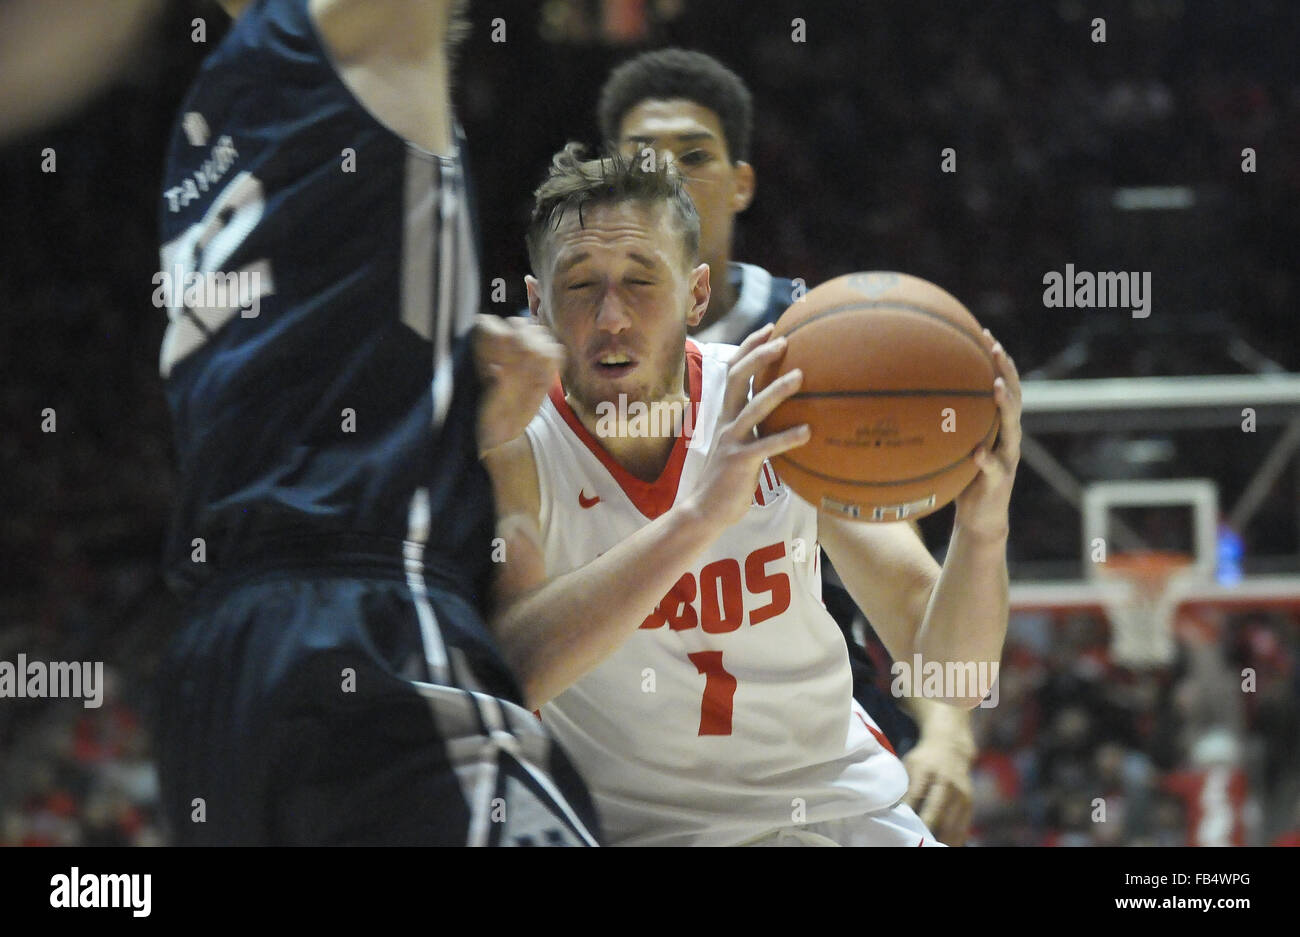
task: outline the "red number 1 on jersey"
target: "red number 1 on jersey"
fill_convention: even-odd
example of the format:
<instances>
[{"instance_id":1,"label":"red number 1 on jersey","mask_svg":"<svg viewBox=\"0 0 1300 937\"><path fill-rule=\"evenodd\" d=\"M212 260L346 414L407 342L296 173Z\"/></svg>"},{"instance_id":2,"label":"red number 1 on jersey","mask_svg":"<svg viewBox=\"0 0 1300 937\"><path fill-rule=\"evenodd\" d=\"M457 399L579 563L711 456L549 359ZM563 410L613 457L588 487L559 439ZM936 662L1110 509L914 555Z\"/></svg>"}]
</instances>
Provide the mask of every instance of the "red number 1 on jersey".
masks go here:
<instances>
[{"instance_id":1,"label":"red number 1 on jersey","mask_svg":"<svg viewBox=\"0 0 1300 937\"><path fill-rule=\"evenodd\" d=\"M730 735L732 731L733 698L737 685L736 678L722 667L722 651L706 651L689 654L688 658L706 678L702 702L699 735Z\"/></svg>"}]
</instances>

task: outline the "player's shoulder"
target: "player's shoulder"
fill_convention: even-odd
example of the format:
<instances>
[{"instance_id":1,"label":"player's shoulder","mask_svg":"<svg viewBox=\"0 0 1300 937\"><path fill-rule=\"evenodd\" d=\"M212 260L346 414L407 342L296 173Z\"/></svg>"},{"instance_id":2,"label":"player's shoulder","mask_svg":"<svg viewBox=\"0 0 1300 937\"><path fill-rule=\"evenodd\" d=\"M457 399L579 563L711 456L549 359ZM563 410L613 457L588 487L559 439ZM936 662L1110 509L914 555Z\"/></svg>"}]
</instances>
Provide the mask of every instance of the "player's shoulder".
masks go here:
<instances>
[{"instance_id":1,"label":"player's shoulder","mask_svg":"<svg viewBox=\"0 0 1300 937\"><path fill-rule=\"evenodd\" d=\"M306 3L289 0L268 0L255 4L237 18L220 43L205 60L192 86L183 110L185 115L187 143L195 145L208 134L205 124L232 134L246 159L253 140L284 138L299 129L298 137L307 141L321 136L321 127L355 117L352 100L338 76L328 51L313 24Z\"/></svg>"},{"instance_id":2,"label":"player's shoulder","mask_svg":"<svg viewBox=\"0 0 1300 937\"><path fill-rule=\"evenodd\" d=\"M770 307L778 307L783 310L796 301L796 281L791 278L781 277L769 274L770 278L770 284L768 289L769 303Z\"/></svg>"},{"instance_id":3,"label":"player's shoulder","mask_svg":"<svg viewBox=\"0 0 1300 937\"><path fill-rule=\"evenodd\" d=\"M740 280L736 312L744 312L760 326L777 320L780 316L795 300L795 280L788 278L776 276L758 265L737 262L736 266L740 272Z\"/></svg>"},{"instance_id":4,"label":"player's shoulder","mask_svg":"<svg viewBox=\"0 0 1300 937\"><path fill-rule=\"evenodd\" d=\"M549 432L559 428L565 421L559 407L548 392L542 399L538 408L525 427L525 432L520 434L519 439L529 436L534 438L545 435Z\"/></svg>"},{"instance_id":5,"label":"player's shoulder","mask_svg":"<svg viewBox=\"0 0 1300 937\"><path fill-rule=\"evenodd\" d=\"M727 276L736 293L736 301L718 320L694 333L695 340L739 344L750 334L766 324L775 322L794 300L795 281L774 277L766 270L756 265L733 261L728 264Z\"/></svg>"},{"instance_id":6,"label":"player's shoulder","mask_svg":"<svg viewBox=\"0 0 1300 937\"><path fill-rule=\"evenodd\" d=\"M709 342L696 339L688 339L686 351L688 356L694 354L699 356L701 360L715 361L726 364L732 360L739 349L737 345L721 342Z\"/></svg>"},{"instance_id":7,"label":"player's shoulder","mask_svg":"<svg viewBox=\"0 0 1300 937\"><path fill-rule=\"evenodd\" d=\"M238 93L264 122L308 129L300 134L305 140L325 136L320 129L325 124L347 132L379 130L444 161L460 160L462 145L440 69L447 57L444 42L449 30L446 10L419 0L262 0L240 15L220 46L205 63L200 84L226 95ZM355 125L342 128L341 121Z\"/></svg>"},{"instance_id":8,"label":"player's shoulder","mask_svg":"<svg viewBox=\"0 0 1300 937\"><path fill-rule=\"evenodd\" d=\"M292 66L316 66L327 63L326 51L313 24L307 3L288 0L270 0L254 5L237 17L221 43L205 63L205 70L212 70L226 64L237 65L239 70L249 72L287 69Z\"/></svg>"}]
</instances>

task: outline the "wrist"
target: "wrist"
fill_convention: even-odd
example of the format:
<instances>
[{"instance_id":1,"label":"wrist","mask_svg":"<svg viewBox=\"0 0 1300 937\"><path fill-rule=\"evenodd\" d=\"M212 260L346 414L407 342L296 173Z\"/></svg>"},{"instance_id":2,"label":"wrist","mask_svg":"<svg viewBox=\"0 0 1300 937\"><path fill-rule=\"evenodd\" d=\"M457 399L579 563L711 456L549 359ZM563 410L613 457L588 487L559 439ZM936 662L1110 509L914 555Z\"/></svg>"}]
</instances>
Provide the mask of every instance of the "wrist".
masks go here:
<instances>
[{"instance_id":1,"label":"wrist","mask_svg":"<svg viewBox=\"0 0 1300 937\"><path fill-rule=\"evenodd\" d=\"M691 539L707 535L708 531L718 527L707 507L699 502L696 498L692 497L680 503L676 504L666 513L673 518L673 523L677 526Z\"/></svg>"},{"instance_id":2,"label":"wrist","mask_svg":"<svg viewBox=\"0 0 1300 937\"><path fill-rule=\"evenodd\" d=\"M955 520L954 527L954 536L960 536L964 539L978 545L998 546L1005 547L1009 537L1009 523L1004 519L999 523L986 523L982 524L965 519L958 515Z\"/></svg>"},{"instance_id":3,"label":"wrist","mask_svg":"<svg viewBox=\"0 0 1300 937\"><path fill-rule=\"evenodd\" d=\"M933 700L915 699L914 714L918 725L921 742L942 746L961 755L969 760L974 757L975 744L968 711Z\"/></svg>"},{"instance_id":4,"label":"wrist","mask_svg":"<svg viewBox=\"0 0 1300 937\"><path fill-rule=\"evenodd\" d=\"M950 729L942 729L927 727L921 729L918 740L918 746L938 748L961 759L969 765L974 760L975 750L974 740L969 732L954 731Z\"/></svg>"}]
</instances>

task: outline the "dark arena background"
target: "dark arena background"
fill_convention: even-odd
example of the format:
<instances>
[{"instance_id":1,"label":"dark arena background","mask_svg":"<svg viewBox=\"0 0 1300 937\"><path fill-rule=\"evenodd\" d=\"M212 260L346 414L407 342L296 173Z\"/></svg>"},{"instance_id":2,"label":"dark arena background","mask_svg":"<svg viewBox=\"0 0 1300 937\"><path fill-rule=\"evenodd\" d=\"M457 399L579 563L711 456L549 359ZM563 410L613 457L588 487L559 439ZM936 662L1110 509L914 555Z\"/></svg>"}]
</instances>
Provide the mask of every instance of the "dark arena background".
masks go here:
<instances>
[{"instance_id":1,"label":"dark arena background","mask_svg":"<svg viewBox=\"0 0 1300 937\"><path fill-rule=\"evenodd\" d=\"M812 285L853 270L902 270L943 285L1004 342L1025 377L1025 446L1011 511L1012 616L996 706L976 710L970 845L1300 845L1300 326L1300 87L1298 6L1290 0L959 2L668 0L474 1L455 91L478 197L485 283L503 278L507 301L488 304L502 315L524 306L526 208L551 154L569 139L596 144L595 97L610 68L638 50L673 45L709 52L738 72L754 92L756 201L739 219L734 257ZM151 303L164 146L185 89L228 22L217 6L195 0L114 3L124 14L83 54L73 38L32 49L13 27L33 11L96 6L49 2L0 5L0 188L4 251L0 267L1 473L0 660L103 661L103 705L89 709L79 700L0 698L0 844L164 844L149 728L156 705L150 681L179 615L158 567L174 486L170 430L157 367L166 314ZM1148 313L1050 304L1044 278L1071 270L1149 273ZM48 79L24 76L33 57L85 81L44 110ZM927 545L942 559L952 508L922 522ZM1094 556L1100 538L1115 555Z\"/></svg>"}]
</instances>

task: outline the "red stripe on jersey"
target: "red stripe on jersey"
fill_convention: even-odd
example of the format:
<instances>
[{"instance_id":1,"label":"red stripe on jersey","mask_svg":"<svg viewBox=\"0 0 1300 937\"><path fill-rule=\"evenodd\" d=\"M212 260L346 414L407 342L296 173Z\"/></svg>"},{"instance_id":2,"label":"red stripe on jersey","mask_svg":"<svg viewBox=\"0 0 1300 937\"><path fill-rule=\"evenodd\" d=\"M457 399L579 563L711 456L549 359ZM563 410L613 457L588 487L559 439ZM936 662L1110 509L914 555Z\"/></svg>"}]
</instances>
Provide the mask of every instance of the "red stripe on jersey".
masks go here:
<instances>
[{"instance_id":1,"label":"red stripe on jersey","mask_svg":"<svg viewBox=\"0 0 1300 937\"><path fill-rule=\"evenodd\" d=\"M613 458L594 435L585 427L567 403L561 383L558 377L548 396L559 414L574 433L597 458L640 512L649 519L655 519L668 511L674 503L693 427L693 420L684 421L682 435L677 438L661 476L651 483L635 477ZM698 414L702 383L702 356L698 347L688 339L685 344L686 369L692 412Z\"/></svg>"},{"instance_id":2,"label":"red stripe on jersey","mask_svg":"<svg viewBox=\"0 0 1300 937\"><path fill-rule=\"evenodd\" d=\"M864 718L860 712L856 713L871 733L882 746L897 757L897 753L887 738Z\"/></svg>"}]
</instances>

